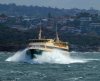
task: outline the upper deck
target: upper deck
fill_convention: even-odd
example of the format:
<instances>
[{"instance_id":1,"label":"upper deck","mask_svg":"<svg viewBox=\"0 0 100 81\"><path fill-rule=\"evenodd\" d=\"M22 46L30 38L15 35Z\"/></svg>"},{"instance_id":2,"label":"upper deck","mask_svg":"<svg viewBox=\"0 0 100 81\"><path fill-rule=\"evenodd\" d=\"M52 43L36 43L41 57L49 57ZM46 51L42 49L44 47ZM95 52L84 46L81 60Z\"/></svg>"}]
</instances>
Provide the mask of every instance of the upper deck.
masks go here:
<instances>
[{"instance_id":1,"label":"upper deck","mask_svg":"<svg viewBox=\"0 0 100 81\"><path fill-rule=\"evenodd\" d=\"M30 39L29 42L32 43L45 43L50 42L54 42L54 40L52 39Z\"/></svg>"}]
</instances>

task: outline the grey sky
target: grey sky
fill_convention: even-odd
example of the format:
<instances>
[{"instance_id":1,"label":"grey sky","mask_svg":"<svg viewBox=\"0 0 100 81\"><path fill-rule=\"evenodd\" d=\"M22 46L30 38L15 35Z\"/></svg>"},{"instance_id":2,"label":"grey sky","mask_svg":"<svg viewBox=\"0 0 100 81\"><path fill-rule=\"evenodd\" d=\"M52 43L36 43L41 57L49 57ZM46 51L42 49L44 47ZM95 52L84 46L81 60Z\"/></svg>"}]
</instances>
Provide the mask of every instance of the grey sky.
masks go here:
<instances>
[{"instance_id":1,"label":"grey sky","mask_svg":"<svg viewBox=\"0 0 100 81\"><path fill-rule=\"evenodd\" d=\"M66 9L71 8L80 8L85 9L83 8L88 9L91 7L96 8L94 9L99 9L100 11L100 0L0 0L0 3L4 3L2 4L7 3L7 4L10 3L16 3L18 5L31 5L36 6L34 5L43 6L49 7L48 6L52 7L63 8L68 8Z\"/></svg>"}]
</instances>

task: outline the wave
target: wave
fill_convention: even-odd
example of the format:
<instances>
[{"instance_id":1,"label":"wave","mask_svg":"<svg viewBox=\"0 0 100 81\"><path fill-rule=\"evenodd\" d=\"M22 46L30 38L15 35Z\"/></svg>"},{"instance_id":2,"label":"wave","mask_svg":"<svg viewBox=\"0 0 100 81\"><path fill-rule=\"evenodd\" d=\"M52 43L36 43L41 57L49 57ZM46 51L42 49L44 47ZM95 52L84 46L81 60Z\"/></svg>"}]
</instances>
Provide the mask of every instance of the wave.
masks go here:
<instances>
[{"instance_id":1,"label":"wave","mask_svg":"<svg viewBox=\"0 0 100 81\"><path fill-rule=\"evenodd\" d=\"M36 63L40 63L40 64L44 63L48 63L53 64L54 63L59 64L63 64L78 63L85 63L89 61L90 60L86 59L78 58L79 57L75 58L71 57L71 53L69 52L63 53L63 51L59 50L54 50L51 52L44 52L40 55L35 54L35 57L37 58L31 59L30 58L27 54L27 49L28 51L27 47L25 50L16 52L14 55L6 59L6 61L19 62L25 62L33 64Z\"/></svg>"}]
</instances>

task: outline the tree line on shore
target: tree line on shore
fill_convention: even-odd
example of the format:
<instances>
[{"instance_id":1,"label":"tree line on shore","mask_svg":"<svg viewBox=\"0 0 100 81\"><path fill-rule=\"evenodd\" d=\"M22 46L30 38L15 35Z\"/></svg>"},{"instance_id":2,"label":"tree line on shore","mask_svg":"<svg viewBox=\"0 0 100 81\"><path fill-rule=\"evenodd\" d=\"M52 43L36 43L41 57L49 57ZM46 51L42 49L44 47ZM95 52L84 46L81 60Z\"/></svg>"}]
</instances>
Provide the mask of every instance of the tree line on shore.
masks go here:
<instances>
[{"instance_id":1,"label":"tree line on shore","mask_svg":"<svg viewBox=\"0 0 100 81\"><path fill-rule=\"evenodd\" d=\"M4 48L8 47L8 50L11 50L13 47L13 50L17 48L19 48L26 47L28 43L28 40L31 39L38 38L38 33L39 29L38 28L31 30L33 29L29 30L23 31L15 29L10 28L5 26L6 25L0 24L0 50L2 50L2 46L4 51ZM86 46L91 47L99 47L100 45L100 37L91 36L79 35L70 34L66 32L59 32L59 36L61 40L69 42L70 45L76 45L82 47L80 46L84 47L88 47ZM43 31L42 36L46 38L53 38L54 40L55 36L55 31L53 30L49 30L45 28L43 28ZM9 46L12 46L12 48L9 48Z\"/></svg>"}]
</instances>

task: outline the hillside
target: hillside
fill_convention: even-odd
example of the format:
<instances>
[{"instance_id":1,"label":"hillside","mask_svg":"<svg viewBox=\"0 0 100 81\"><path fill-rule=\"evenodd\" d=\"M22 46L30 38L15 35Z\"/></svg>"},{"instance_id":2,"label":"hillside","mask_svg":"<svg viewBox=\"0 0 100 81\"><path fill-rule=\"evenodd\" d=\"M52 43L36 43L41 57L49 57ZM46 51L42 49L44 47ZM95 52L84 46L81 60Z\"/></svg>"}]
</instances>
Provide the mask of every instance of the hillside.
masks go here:
<instances>
[{"instance_id":1,"label":"hillside","mask_svg":"<svg viewBox=\"0 0 100 81\"><path fill-rule=\"evenodd\" d=\"M93 10L89 9L91 10L80 9L74 8L76 9L60 9L56 8L46 7L32 6L23 6L25 5L21 6L18 6L14 4L7 4L9 5L5 4L0 4L0 13L3 13L7 15L14 16L24 16L22 15L31 16L36 16L34 17L42 16L40 17L46 16L50 13L51 13L53 17L54 16L69 15L74 15L81 12L86 12L95 13L99 13L99 11L97 10L91 9Z\"/></svg>"},{"instance_id":2,"label":"hillside","mask_svg":"<svg viewBox=\"0 0 100 81\"><path fill-rule=\"evenodd\" d=\"M0 50L7 50L5 51L9 50L7 51L12 50L18 50L22 48L25 48L27 46L28 40L34 38L38 38L38 32L39 30L37 28L32 30L31 28L31 30L21 31L7 27L4 25L0 25ZM100 37L87 36L81 35L68 34L67 32L59 32L59 36L61 40L66 41L70 42L69 43L69 45L76 45L80 47L80 50L87 48L94 50L98 50L96 49L95 48L99 46L100 46L100 42L98 41L100 41ZM54 40L55 36L55 32L53 30L43 29L43 31L42 36L44 37L45 35L45 38L53 38ZM89 51L88 49L86 50Z\"/></svg>"}]
</instances>

